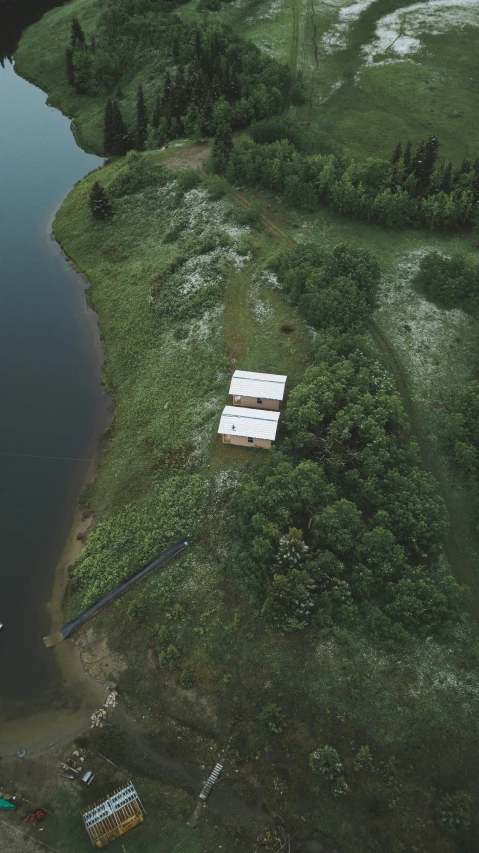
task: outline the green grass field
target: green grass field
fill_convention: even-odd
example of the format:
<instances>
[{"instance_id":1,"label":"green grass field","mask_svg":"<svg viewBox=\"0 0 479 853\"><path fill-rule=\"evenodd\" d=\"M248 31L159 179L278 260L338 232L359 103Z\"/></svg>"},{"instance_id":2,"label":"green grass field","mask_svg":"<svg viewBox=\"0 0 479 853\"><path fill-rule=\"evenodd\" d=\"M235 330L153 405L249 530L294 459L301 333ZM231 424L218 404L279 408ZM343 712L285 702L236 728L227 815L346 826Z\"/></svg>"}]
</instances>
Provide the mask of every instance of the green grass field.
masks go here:
<instances>
[{"instance_id":1,"label":"green grass field","mask_svg":"<svg viewBox=\"0 0 479 853\"><path fill-rule=\"evenodd\" d=\"M286 0L234 0L221 11L221 16L260 47L288 64L294 48L292 41L295 5L299 15L298 69L304 76L307 104L292 110L292 115L316 131L323 149L348 152L360 156L389 155L399 140L417 142L433 134L441 140L443 155L459 162L465 157L478 157L479 113L479 72L475 59L479 13L475 4L466 2L458 5L415 3L410 0L377 0L368 4L354 1L323 3L312 0L299 0L294 4ZM185 14L192 15L197 2L184 6Z\"/></svg>"}]
</instances>

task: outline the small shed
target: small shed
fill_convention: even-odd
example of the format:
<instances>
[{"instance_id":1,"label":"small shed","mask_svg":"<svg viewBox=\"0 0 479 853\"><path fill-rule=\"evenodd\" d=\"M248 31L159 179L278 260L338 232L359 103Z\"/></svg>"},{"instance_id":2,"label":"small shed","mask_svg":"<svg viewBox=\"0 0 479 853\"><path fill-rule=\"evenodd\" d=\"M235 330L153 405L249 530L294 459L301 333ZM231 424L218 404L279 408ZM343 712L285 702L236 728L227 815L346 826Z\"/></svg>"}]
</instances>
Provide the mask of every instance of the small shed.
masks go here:
<instances>
[{"instance_id":1,"label":"small shed","mask_svg":"<svg viewBox=\"0 0 479 853\"><path fill-rule=\"evenodd\" d=\"M287 376L254 372L235 370L231 382L229 392L232 396L233 405L254 408L259 408L273 410L279 410L279 403L283 400Z\"/></svg>"},{"instance_id":2,"label":"small shed","mask_svg":"<svg viewBox=\"0 0 479 853\"><path fill-rule=\"evenodd\" d=\"M277 412L232 406L225 406L221 418L218 431L222 436L223 443L227 443L246 446L269 448L275 439L280 412Z\"/></svg>"},{"instance_id":3,"label":"small shed","mask_svg":"<svg viewBox=\"0 0 479 853\"><path fill-rule=\"evenodd\" d=\"M134 787L131 782L125 788L117 790L114 794L99 802L82 815L87 830L93 845L98 848L102 848L143 821L143 811L142 804Z\"/></svg>"}]
</instances>

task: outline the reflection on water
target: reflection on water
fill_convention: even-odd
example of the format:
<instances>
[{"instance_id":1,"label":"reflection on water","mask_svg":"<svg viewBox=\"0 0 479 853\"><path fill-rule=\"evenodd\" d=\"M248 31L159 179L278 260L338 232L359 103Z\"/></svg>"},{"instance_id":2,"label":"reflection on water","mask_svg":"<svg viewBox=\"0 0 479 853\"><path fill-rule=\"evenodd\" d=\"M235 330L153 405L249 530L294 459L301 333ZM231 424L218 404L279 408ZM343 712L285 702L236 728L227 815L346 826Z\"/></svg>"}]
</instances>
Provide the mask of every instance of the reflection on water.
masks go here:
<instances>
[{"instance_id":1,"label":"reflection on water","mask_svg":"<svg viewBox=\"0 0 479 853\"><path fill-rule=\"evenodd\" d=\"M76 146L66 117L45 105L45 94L17 76L8 60L0 71L0 429L0 621L5 625L0 634L0 721L46 708L58 707L69 700L63 694L53 655L43 648L42 637L50 631L50 620L45 606L51 595L54 567L59 559L88 462L74 460L91 458L101 424L102 406L97 338L92 313L86 309L82 279L72 271L49 232L52 213L76 181L100 163L99 158L84 153ZM10 5L0 4L0 29L3 55L10 55L14 41L7 44L6 33L17 38L24 11L31 9L34 19L42 9L55 4L38 3L15 3L16 17Z\"/></svg>"},{"instance_id":2,"label":"reflection on water","mask_svg":"<svg viewBox=\"0 0 479 853\"><path fill-rule=\"evenodd\" d=\"M37 21L47 11L63 3L52 0L4 0L0 0L0 62L3 66L6 60L11 60L22 32L29 25Z\"/></svg>"}]
</instances>

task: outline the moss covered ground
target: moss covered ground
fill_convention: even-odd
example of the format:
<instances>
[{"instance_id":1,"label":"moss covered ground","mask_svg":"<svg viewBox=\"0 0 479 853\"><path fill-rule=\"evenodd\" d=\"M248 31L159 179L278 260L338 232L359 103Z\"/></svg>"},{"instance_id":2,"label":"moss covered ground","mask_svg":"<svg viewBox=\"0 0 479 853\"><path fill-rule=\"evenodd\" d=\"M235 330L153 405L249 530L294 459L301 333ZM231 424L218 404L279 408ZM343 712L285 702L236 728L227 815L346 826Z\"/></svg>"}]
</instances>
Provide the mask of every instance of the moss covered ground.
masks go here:
<instances>
[{"instance_id":1,"label":"moss covered ground","mask_svg":"<svg viewBox=\"0 0 479 853\"><path fill-rule=\"evenodd\" d=\"M233 366L287 373L294 385L308 363L310 332L282 298L264 265L281 241L252 219L241 219L238 207L214 183L170 174L163 184L115 197L115 216L107 223L94 222L87 206L88 193L96 177L109 189L125 170L137 168L131 159L111 163L76 186L57 215L54 234L91 282L89 297L98 315L106 352L105 385L115 398L115 418L93 490L83 497L100 522L85 549L80 568L81 585L67 605L73 610L176 537L190 532L196 540L192 550L98 617L95 630L124 658L124 669L109 676L133 712L171 753L208 765L230 740L225 771L247 803L253 795L252 780L259 780L266 806L286 822L297 839L333 840L343 853L361 851L474 851L478 829L452 836L437 824L436 790L477 789L475 759L479 694L477 666L459 637L450 648L419 640L399 655L378 651L361 638L339 633L328 636L284 635L267 629L246 595L239 595L237 544L229 538L222 514L229 495L246 467L261 464L264 454L219 445L215 432ZM446 28L441 17L432 32L404 2L399 31L407 40L390 48L400 4L384 0L367 5L333 3L236 0L220 12L238 30L286 62L294 53L294 7L299 15L297 60L309 93L307 102L290 112L317 132L324 149L387 155L398 140L437 134L443 153L456 161L477 154L477 69L474 63L474 18ZM453 569L461 580L477 577L476 509L465 486L447 463L442 443L444 405L449 391L470 375L478 323L459 311L444 311L418 297L411 284L419 258L430 249L476 256L471 235L392 232L340 219L325 211L309 215L286 209L277 198L248 191L248 199L292 239L331 245L343 241L372 250L385 274L375 321L393 350L409 392L412 419L417 419L464 552ZM79 140L100 151L103 101L73 94L64 83L62 43L66 43L73 10L88 30L96 18L97 0L76 0L48 15L24 35L17 57L17 69L50 93L50 101L74 118ZM177 304L149 300L166 265L177 252L188 252L190 277L179 284L190 289L197 280L200 243L211 226L228 242L229 262L218 270L219 290L198 318L181 315ZM307 768L307 753L323 743L334 743L343 761L349 794L333 798L327 786L313 787ZM136 846L131 849L200 850L225 843L222 829L212 826L198 845L194 836L167 834L164 848ZM262 710L276 704L283 721L282 732L274 735L259 720ZM256 834L243 814L225 821L231 838ZM354 756L363 745L370 746L374 767L359 770ZM183 16L197 17L196 1L181 8ZM136 80L124 97L132 115ZM146 153L141 159L164 162L168 154Z\"/></svg>"}]
</instances>

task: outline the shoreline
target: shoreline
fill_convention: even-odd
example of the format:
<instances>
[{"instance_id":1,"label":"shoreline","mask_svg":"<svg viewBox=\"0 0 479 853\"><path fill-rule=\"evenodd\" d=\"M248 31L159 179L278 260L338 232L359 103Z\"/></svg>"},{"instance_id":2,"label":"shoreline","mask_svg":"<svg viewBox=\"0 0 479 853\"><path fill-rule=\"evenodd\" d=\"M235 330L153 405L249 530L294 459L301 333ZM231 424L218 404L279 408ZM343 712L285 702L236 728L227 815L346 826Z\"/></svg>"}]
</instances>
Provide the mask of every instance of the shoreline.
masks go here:
<instances>
[{"instance_id":1,"label":"shoreline","mask_svg":"<svg viewBox=\"0 0 479 853\"><path fill-rule=\"evenodd\" d=\"M0 728L0 758L15 755L20 745L31 755L63 745L91 726L91 712L104 703L108 689L89 674L83 663L80 648L74 640L67 640L45 653L55 655L61 686L72 698L71 707L59 710L45 711L2 722ZM113 397L103 390L100 383L101 392L98 402L89 447L87 452L91 459L76 495L74 508L58 561L54 569L50 598L45 606L50 617L50 633L60 628L64 622L62 604L68 582L69 568L81 553L85 541L84 537L94 520L93 514L85 518L79 504L79 497L83 488L94 481L98 470L101 435L113 419L114 411ZM55 237L53 223L56 215L69 193L54 206L47 219L45 233L55 254L62 256L70 271L80 278L76 284L82 288L83 304L95 365L100 381L103 371L104 351L98 324L98 316L90 304L87 293L90 283L83 272L77 268Z\"/></svg>"},{"instance_id":2,"label":"shoreline","mask_svg":"<svg viewBox=\"0 0 479 853\"><path fill-rule=\"evenodd\" d=\"M28 716L2 723L0 733L0 757L15 755L20 745L31 755L48 750L66 743L91 726L91 713L104 702L108 691L102 684L90 676L82 664L80 652L76 644L72 641L67 640L51 651L45 650L46 654L55 654L62 685L72 698L72 707L59 710L44 711ZM61 626L63 618L61 605L68 580L69 567L81 552L84 542L78 538L78 534L86 533L94 517L84 518L77 503L66 542L55 570L52 594L47 606L53 625Z\"/></svg>"}]
</instances>

